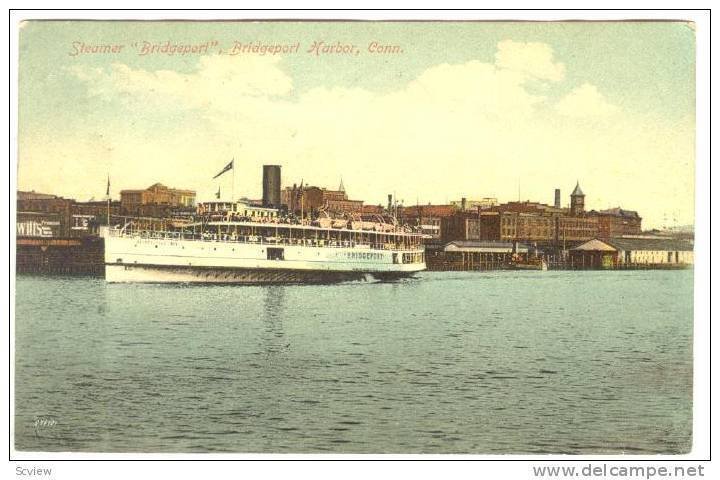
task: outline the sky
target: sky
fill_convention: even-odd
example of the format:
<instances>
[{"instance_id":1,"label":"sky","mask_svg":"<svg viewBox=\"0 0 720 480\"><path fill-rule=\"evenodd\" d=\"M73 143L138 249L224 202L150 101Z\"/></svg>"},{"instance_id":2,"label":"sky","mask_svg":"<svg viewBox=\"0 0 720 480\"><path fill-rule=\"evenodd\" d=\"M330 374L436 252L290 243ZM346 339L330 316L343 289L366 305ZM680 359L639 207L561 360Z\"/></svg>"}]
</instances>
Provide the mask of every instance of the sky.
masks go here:
<instances>
[{"instance_id":1,"label":"sky","mask_svg":"<svg viewBox=\"0 0 720 480\"><path fill-rule=\"evenodd\" d=\"M143 188L155 183L196 190L200 201L212 199L219 187L223 196L260 198L262 164L281 164L283 184L303 183L335 189L342 179L350 198L385 204L388 192L409 205L491 197L504 201L523 199L552 204L555 188L561 188L563 205L579 180L588 210L620 207L639 211L645 228L694 224L695 112L695 35L692 23L676 22L209 22L28 21L21 24L19 44L18 137L18 188L84 200L103 199L109 174L112 198L119 198L119 190ZM242 45L286 45L285 53L243 52ZM142 54L144 45L196 47L185 54L163 50ZM213 181L212 177L234 158L235 176L228 173ZM388 53L371 52L373 45L390 46ZM116 46L115 51L93 52L94 46ZM327 52L327 47L339 45L348 53ZM323 42L324 49L312 50L314 42Z\"/></svg>"}]
</instances>

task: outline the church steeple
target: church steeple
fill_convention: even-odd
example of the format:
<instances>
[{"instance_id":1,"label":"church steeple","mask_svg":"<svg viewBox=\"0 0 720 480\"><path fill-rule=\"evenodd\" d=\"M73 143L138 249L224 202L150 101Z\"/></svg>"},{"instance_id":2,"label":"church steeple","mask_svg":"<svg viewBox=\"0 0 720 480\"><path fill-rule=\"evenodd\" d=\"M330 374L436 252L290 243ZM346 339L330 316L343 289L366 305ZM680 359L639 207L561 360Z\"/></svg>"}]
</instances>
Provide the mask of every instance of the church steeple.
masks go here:
<instances>
[{"instance_id":1,"label":"church steeple","mask_svg":"<svg viewBox=\"0 0 720 480\"><path fill-rule=\"evenodd\" d=\"M340 184L338 189L339 191L344 193L345 191L345 189L342 177L341 176Z\"/></svg>"}]
</instances>

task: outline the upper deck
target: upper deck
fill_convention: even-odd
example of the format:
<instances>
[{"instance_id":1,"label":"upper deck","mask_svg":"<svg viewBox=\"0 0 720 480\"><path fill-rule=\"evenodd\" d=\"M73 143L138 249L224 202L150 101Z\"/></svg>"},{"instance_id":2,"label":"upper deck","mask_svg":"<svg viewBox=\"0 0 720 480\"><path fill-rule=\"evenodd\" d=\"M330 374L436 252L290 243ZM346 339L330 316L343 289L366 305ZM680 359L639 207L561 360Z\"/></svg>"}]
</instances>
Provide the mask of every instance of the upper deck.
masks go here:
<instances>
[{"instance_id":1,"label":"upper deck","mask_svg":"<svg viewBox=\"0 0 720 480\"><path fill-rule=\"evenodd\" d=\"M331 247L389 250L409 250L418 251L423 249L422 234L408 231L404 228L386 224L377 224L374 229L365 221L362 226L371 227L361 229L324 227L302 223L288 223L280 221L263 222L226 220L222 221L216 220L186 223L170 225L166 223L150 227L146 222L130 220L122 229L111 231L111 235L135 235L145 238L171 238L175 239L286 245L317 247Z\"/></svg>"}]
</instances>

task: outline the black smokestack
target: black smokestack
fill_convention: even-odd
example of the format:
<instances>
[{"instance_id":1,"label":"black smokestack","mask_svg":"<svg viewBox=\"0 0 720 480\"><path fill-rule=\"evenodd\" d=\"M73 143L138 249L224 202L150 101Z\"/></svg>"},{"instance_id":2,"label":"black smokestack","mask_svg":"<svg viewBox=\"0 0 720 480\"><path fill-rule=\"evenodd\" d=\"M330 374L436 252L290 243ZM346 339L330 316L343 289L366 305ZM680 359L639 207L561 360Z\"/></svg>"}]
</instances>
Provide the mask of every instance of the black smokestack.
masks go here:
<instances>
[{"instance_id":1,"label":"black smokestack","mask_svg":"<svg viewBox=\"0 0 720 480\"><path fill-rule=\"evenodd\" d=\"M560 208L561 200L561 193L560 189L555 189L555 194L554 207L556 208Z\"/></svg>"},{"instance_id":2,"label":"black smokestack","mask_svg":"<svg viewBox=\"0 0 720 480\"><path fill-rule=\"evenodd\" d=\"M280 197L281 181L281 165L263 165L263 206L268 207L279 207L281 201Z\"/></svg>"}]
</instances>

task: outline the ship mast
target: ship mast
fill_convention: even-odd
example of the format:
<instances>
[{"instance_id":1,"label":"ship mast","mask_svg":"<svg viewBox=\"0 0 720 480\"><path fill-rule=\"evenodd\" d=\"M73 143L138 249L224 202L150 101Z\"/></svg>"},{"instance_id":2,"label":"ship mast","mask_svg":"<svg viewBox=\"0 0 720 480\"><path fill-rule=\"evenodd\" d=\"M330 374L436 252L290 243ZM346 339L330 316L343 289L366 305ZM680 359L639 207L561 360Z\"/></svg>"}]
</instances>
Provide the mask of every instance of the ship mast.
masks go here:
<instances>
[{"instance_id":1,"label":"ship mast","mask_svg":"<svg viewBox=\"0 0 720 480\"><path fill-rule=\"evenodd\" d=\"M108 173L107 188L106 194L107 198L107 224L109 230L110 224L110 178Z\"/></svg>"}]
</instances>

